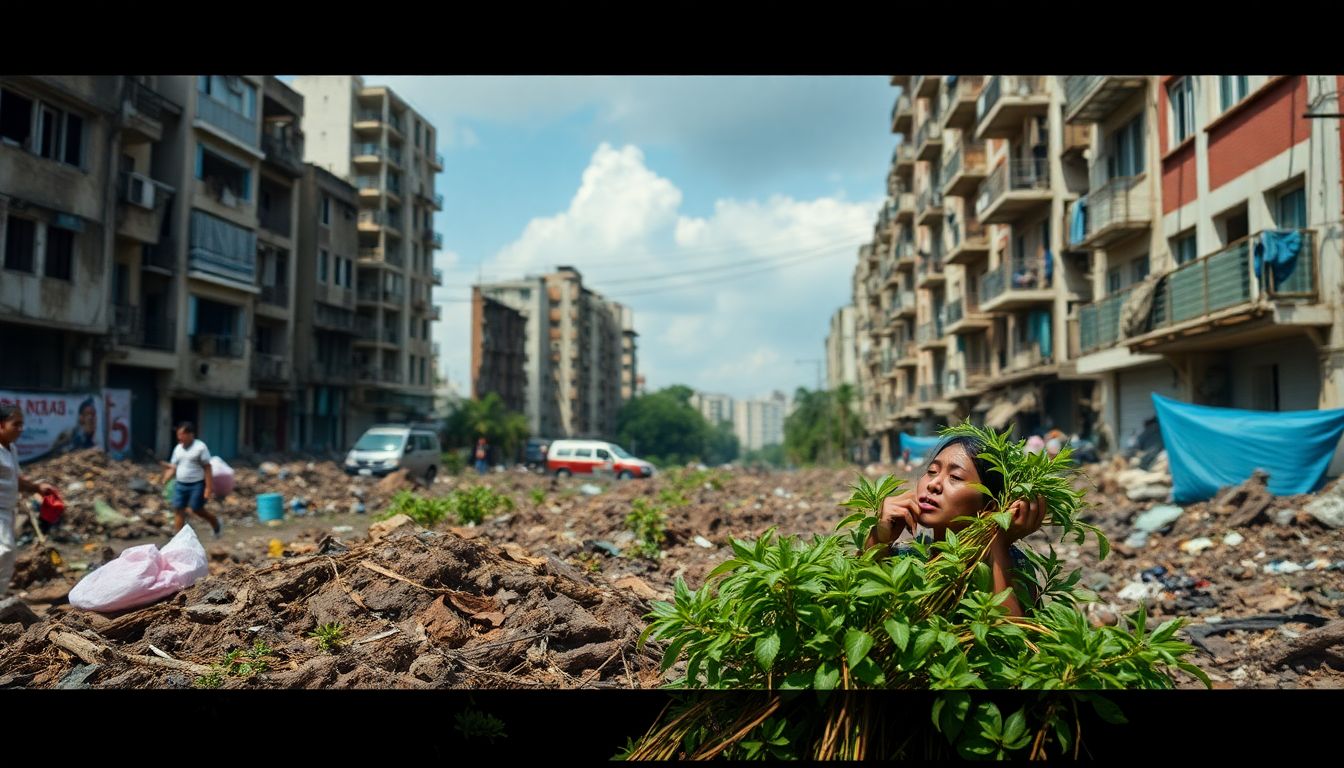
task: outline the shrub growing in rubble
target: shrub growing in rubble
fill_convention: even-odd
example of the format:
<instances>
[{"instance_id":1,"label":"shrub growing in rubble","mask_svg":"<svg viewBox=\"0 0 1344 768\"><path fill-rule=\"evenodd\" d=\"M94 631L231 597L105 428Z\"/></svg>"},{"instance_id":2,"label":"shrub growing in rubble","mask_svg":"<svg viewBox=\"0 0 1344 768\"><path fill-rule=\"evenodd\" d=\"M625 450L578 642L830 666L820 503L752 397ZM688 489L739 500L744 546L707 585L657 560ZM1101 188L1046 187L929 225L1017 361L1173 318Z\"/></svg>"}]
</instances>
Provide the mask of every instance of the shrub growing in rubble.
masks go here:
<instances>
[{"instance_id":1,"label":"shrub growing in rubble","mask_svg":"<svg viewBox=\"0 0 1344 768\"><path fill-rule=\"evenodd\" d=\"M1078 702L1090 703L1105 720L1121 717L1113 704L1094 694L1049 693L1006 716L989 700L976 704L967 690L1171 688L1177 667L1209 683L1203 672L1181 658L1193 648L1173 638L1181 619L1148 629L1142 606L1124 627L1092 627L1076 606L1092 596L1077 587L1079 571L1065 574L1052 546L1047 555L1032 554L1015 587L1028 615L1010 617L1002 605L1010 590L994 594L985 553L996 527L1009 528L1007 508L1014 500L1044 496L1051 512L1046 523L1081 543L1090 531L1104 558L1110 548L1099 530L1079 519L1085 492L1074 490L1068 448L1055 458L1029 453L1004 435L962 424L943 431L944 436L973 435L986 444L985 460L1004 477L1003 492L991 507L940 542L913 545L915 555L880 561L863 545L885 498L898 492L902 482L887 476L872 484L861 476L844 506L857 510L837 527L853 527L848 535L817 536L807 543L769 531L756 542L731 542L735 556L714 570L704 586L692 592L679 578L672 603L656 603L643 636L665 642L664 670L685 657L685 672L672 687L766 690L760 704L732 711L722 699L696 700L669 714L626 757L694 756L825 758L890 757L912 747L912 719L882 716L881 702L862 698L790 698L789 689L905 688L942 690L933 710L933 727L964 757L1004 756L1029 748L1032 758L1079 748ZM1024 586L1040 596L1033 603Z\"/></svg>"},{"instance_id":2,"label":"shrub growing in rubble","mask_svg":"<svg viewBox=\"0 0 1344 768\"><path fill-rule=\"evenodd\" d=\"M449 514L453 514L461 524L479 524L487 517L499 511L514 508L512 499L485 486L476 486L471 488L455 490L452 494L442 497L423 497L404 490L397 493L386 511L379 516L379 521L403 513L423 527L432 527L445 519Z\"/></svg>"},{"instance_id":3,"label":"shrub growing in rubble","mask_svg":"<svg viewBox=\"0 0 1344 768\"><path fill-rule=\"evenodd\" d=\"M660 507L643 498L635 498L631 505L631 509L626 518L627 527L636 537L636 553L643 557L656 560L660 557L661 548L665 538L665 515Z\"/></svg>"},{"instance_id":4,"label":"shrub growing in rubble","mask_svg":"<svg viewBox=\"0 0 1344 768\"><path fill-rule=\"evenodd\" d=\"M498 493L485 486L476 486L471 488L455 490L451 497L451 504L460 524L479 524L487 517L501 510L511 510L514 506L511 497Z\"/></svg>"}]
</instances>

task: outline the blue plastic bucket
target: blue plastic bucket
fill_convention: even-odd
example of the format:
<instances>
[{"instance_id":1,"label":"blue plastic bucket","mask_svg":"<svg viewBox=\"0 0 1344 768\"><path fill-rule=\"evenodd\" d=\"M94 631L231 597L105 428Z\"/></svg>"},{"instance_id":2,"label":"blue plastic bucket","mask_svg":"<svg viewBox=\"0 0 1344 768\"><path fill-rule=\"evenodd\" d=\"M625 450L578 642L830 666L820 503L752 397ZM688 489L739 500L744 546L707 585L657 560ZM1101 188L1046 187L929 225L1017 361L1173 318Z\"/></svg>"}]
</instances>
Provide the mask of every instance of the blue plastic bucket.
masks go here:
<instances>
[{"instance_id":1,"label":"blue plastic bucket","mask_svg":"<svg viewBox=\"0 0 1344 768\"><path fill-rule=\"evenodd\" d=\"M267 493L256 496L258 518L262 521L280 520L284 518L283 496L278 493Z\"/></svg>"}]
</instances>

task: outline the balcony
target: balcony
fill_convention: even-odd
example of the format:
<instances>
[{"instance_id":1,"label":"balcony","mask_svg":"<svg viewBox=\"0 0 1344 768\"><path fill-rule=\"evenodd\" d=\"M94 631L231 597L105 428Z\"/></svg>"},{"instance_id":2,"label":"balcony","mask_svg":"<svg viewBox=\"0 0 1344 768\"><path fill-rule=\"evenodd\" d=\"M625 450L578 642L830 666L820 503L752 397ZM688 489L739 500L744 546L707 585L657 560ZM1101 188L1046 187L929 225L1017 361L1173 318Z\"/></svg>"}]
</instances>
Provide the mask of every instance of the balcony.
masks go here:
<instances>
[{"instance_id":1,"label":"balcony","mask_svg":"<svg viewBox=\"0 0 1344 768\"><path fill-rule=\"evenodd\" d=\"M1053 304L1055 291L1042 279L1043 265L1033 261L1017 264L1011 269L1005 264L987 272L980 281L978 297L981 312L999 312Z\"/></svg>"},{"instance_id":2,"label":"balcony","mask_svg":"<svg viewBox=\"0 0 1344 768\"><path fill-rule=\"evenodd\" d=\"M131 77L126 77L122 101L121 126L129 133L130 144L136 138L144 142L157 142L162 140L164 124L167 120L180 118L182 107Z\"/></svg>"},{"instance_id":3,"label":"balcony","mask_svg":"<svg viewBox=\"0 0 1344 768\"><path fill-rule=\"evenodd\" d=\"M398 249L376 247L359 249L358 255L360 264L374 265L383 264L398 267L402 267L404 263L403 257Z\"/></svg>"},{"instance_id":4,"label":"balcony","mask_svg":"<svg viewBox=\"0 0 1344 768\"><path fill-rule=\"evenodd\" d=\"M1121 309L1133 291L1131 287L1096 302L1084 305L1079 310L1079 346L1081 353L1086 354L1112 347L1122 338L1120 326Z\"/></svg>"},{"instance_id":5,"label":"balcony","mask_svg":"<svg viewBox=\"0 0 1344 768\"><path fill-rule=\"evenodd\" d=\"M433 305L429 314L430 319L433 321L441 321L442 309L441 305Z\"/></svg>"},{"instance_id":6,"label":"balcony","mask_svg":"<svg viewBox=\"0 0 1344 768\"><path fill-rule=\"evenodd\" d=\"M916 297L914 291L910 290L893 291L889 310L892 317L906 317L913 316L916 311Z\"/></svg>"},{"instance_id":7,"label":"balcony","mask_svg":"<svg viewBox=\"0 0 1344 768\"><path fill-rule=\"evenodd\" d=\"M175 321L162 315L148 316L137 305L114 305L114 340L119 345L173 353L176 346Z\"/></svg>"},{"instance_id":8,"label":"balcony","mask_svg":"<svg viewBox=\"0 0 1344 768\"><path fill-rule=\"evenodd\" d=\"M946 332L953 335L965 335L985 331L992 323L991 318L979 311L978 305L973 302L967 303L961 298L956 298L945 305Z\"/></svg>"},{"instance_id":9,"label":"balcony","mask_svg":"<svg viewBox=\"0 0 1344 768\"><path fill-rule=\"evenodd\" d=\"M893 346L897 351L897 365L901 367L916 367L918 364L918 350L915 340L905 339L898 343L894 343Z\"/></svg>"},{"instance_id":10,"label":"balcony","mask_svg":"<svg viewBox=\"0 0 1344 768\"><path fill-rule=\"evenodd\" d=\"M1103 248L1138 233L1146 231L1152 226L1152 207L1148 184L1134 177L1113 178L1072 205L1068 219L1070 223L1069 238L1072 247L1091 250ZM1081 207L1082 227L1073 226L1079 205Z\"/></svg>"},{"instance_id":11,"label":"balcony","mask_svg":"<svg viewBox=\"0 0 1344 768\"><path fill-rule=\"evenodd\" d=\"M945 348L947 341L944 331L944 324L941 318L929 322L923 323L918 326L916 338L918 346L922 349Z\"/></svg>"},{"instance_id":12,"label":"balcony","mask_svg":"<svg viewBox=\"0 0 1344 768\"><path fill-rule=\"evenodd\" d=\"M173 243L166 241L153 245L143 245L141 251L141 270L166 275L173 275L176 270L176 255Z\"/></svg>"},{"instance_id":13,"label":"balcony","mask_svg":"<svg viewBox=\"0 0 1344 768\"><path fill-rule=\"evenodd\" d=\"M253 351L251 365L251 381L257 384L285 384L289 380L287 359L280 355Z\"/></svg>"},{"instance_id":14,"label":"balcony","mask_svg":"<svg viewBox=\"0 0 1344 768\"><path fill-rule=\"evenodd\" d=\"M895 86L899 86L904 89L907 88L910 81L910 75L890 75L890 85Z\"/></svg>"},{"instance_id":15,"label":"balcony","mask_svg":"<svg viewBox=\"0 0 1344 768\"><path fill-rule=\"evenodd\" d=\"M310 369L310 374L313 379L322 382L339 384L343 383L348 384L354 380L355 367L348 361L317 360L312 362Z\"/></svg>"},{"instance_id":16,"label":"balcony","mask_svg":"<svg viewBox=\"0 0 1344 768\"><path fill-rule=\"evenodd\" d=\"M1260 232L1242 239L1218 251L1181 266L1160 278L1147 316L1146 331L1125 341L1132 351L1175 351L1247 345L1299 332L1303 326L1329 325L1332 321L1329 307L1319 304L1317 234L1312 230L1294 230L1299 243L1290 265L1257 264L1256 252L1265 248L1270 232ZM1279 251L1292 246L1276 234Z\"/></svg>"},{"instance_id":17,"label":"balcony","mask_svg":"<svg viewBox=\"0 0 1344 768\"><path fill-rule=\"evenodd\" d=\"M442 234L436 232L431 228L425 228L422 233L423 240L434 248L438 249L442 249Z\"/></svg>"},{"instance_id":18,"label":"balcony","mask_svg":"<svg viewBox=\"0 0 1344 768\"><path fill-rule=\"evenodd\" d=\"M940 184L943 194L961 197L972 197L987 175L986 153L984 143L961 142L944 164Z\"/></svg>"},{"instance_id":19,"label":"balcony","mask_svg":"<svg viewBox=\"0 0 1344 768\"><path fill-rule=\"evenodd\" d=\"M1025 214L1050 204L1052 197L1050 185L1048 160L1042 159L1021 160L1008 159L993 169L982 185L975 203L976 214L981 221L987 224L1010 223Z\"/></svg>"},{"instance_id":20,"label":"balcony","mask_svg":"<svg viewBox=\"0 0 1344 768\"><path fill-rule=\"evenodd\" d=\"M909 141L903 141L894 148L892 156L892 164L895 171L898 176L903 175L908 176L913 170L915 159L915 148Z\"/></svg>"},{"instance_id":21,"label":"balcony","mask_svg":"<svg viewBox=\"0 0 1344 768\"><path fill-rule=\"evenodd\" d=\"M1011 349L1008 355L1008 362L1007 369L1014 372L1027 370L1052 363L1051 356L1044 354L1038 343L1028 343Z\"/></svg>"},{"instance_id":22,"label":"balcony","mask_svg":"<svg viewBox=\"0 0 1344 768\"><path fill-rule=\"evenodd\" d=\"M1081 124L1101 122L1133 96L1146 90L1148 78L1144 76L1105 76L1087 75L1083 76L1064 76L1063 81L1065 98L1064 111L1064 122Z\"/></svg>"},{"instance_id":23,"label":"balcony","mask_svg":"<svg viewBox=\"0 0 1344 768\"><path fill-rule=\"evenodd\" d=\"M421 190L416 194L424 202L437 210L443 210L444 196L441 194L432 194L426 193Z\"/></svg>"},{"instance_id":24,"label":"balcony","mask_svg":"<svg viewBox=\"0 0 1344 768\"><path fill-rule=\"evenodd\" d=\"M958 217L953 213L949 213L946 224L943 228L944 246L946 254L944 261L946 264L973 265L988 255L989 243L987 228L973 213L963 217Z\"/></svg>"},{"instance_id":25,"label":"balcony","mask_svg":"<svg viewBox=\"0 0 1344 768\"><path fill-rule=\"evenodd\" d=\"M1061 158L1066 162L1083 158L1085 153L1091 146L1091 125L1077 125L1065 124L1063 128Z\"/></svg>"},{"instance_id":26,"label":"balcony","mask_svg":"<svg viewBox=\"0 0 1344 768\"><path fill-rule=\"evenodd\" d=\"M197 334L189 336L189 345L192 352L205 357L240 359L244 357L246 349L245 338L229 335L207 334Z\"/></svg>"},{"instance_id":27,"label":"balcony","mask_svg":"<svg viewBox=\"0 0 1344 768\"><path fill-rule=\"evenodd\" d=\"M441 154L433 154L432 156L428 155L430 165L437 171L443 171L445 166L444 156Z\"/></svg>"},{"instance_id":28,"label":"balcony","mask_svg":"<svg viewBox=\"0 0 1344 768\"><path fill-rule=\"evenodd\" d=\"M965 130L973 130L976 116L976 102L983 88L985 80L984 76L958 76L954 84L944 87L940 120L943 127Z\"/></svg>"},{"instance_id":29,"label":"balcony","mask_svg":"<svg viewBox=\"0 0 1344 768\"><path fill-rule=\"evenodd\" d=\"M944 392L941 382L936 384L925 384L919 385L919 401L921 405L929 404L942 399Z\"/></svg>"},{"instance_id":30,"label":"balcony","mask_svg":"<svg viewBox=\"0 0 1344 768\"><path fill-rule=\"evenodd\" d=\"M265 155L266 161L282 169L292 176L297 178L303 176L305 172L303 158L304 154L302 134L286 130L279 133L269 132L262 133L262 149Z\"/></svg>"},{"instance_id":31,"label":"balcony","mask_svg":"<svg viewBox=\"0 0 1344 768\"><path fill-rule=\"evenodd\" d=\"M968 361L963 365L966 390L976 390L991 383L991 376L992 372L990 363L986 361Z\"/></svg>"},{"instance_id":32,"label":"balcony","mask_svg":"<svg viewBox=\"0 0 1344 768\"><path fill-rule=\"evenodd\" d=\"M940 76L920 75L916 75L912 77L910 92L916 98L928 98L936 96L938 91L940 80Z\"/></svg>"},{"instance_id":33,"label":"balcony","mask_svg":"<svg viewBox=\"0 0 1344 768\"><path fill-rule=\"evenodd\" d=\"M359 212L358 226L361 231L367 231L376 232L384 228L395 233L398 229L396 221L384 211L376 210L363 210Z\"/></svg>"},{"instance_id":34,"label":"balcony","mask_svg":"<svg viewBox=\"0 0 1344 768\"><path fill-rule=\"evenodd\" d=\"M256 235L254 231L241 227L199 210L191 210L190 237L188 253L188 269L221 277L250 286L255 285L256 273Z\"/></svg>"},{"instance_id":35,"label":"balcony","mask_svg":"<svg viewBox=\"0 0 1344 768\"><path fill-rule=\"evenodd\" d=\"M939 252L931 254L921 254L918 263L916 274L916 288L929 288L942 285L945 277L944 263Z\"/></svg>"},{"instance_id":36,"label":"balcony","mask_svg":"<svg viewBox=\"0 0 1344 768\"><path fill-rule=\"evenodd\" d=\"M387 304L400 308L404 302L404 295L385 288L380 290L376 287L361 286L357 291L357 302L361 304L375 304L380 303Z\"/></svg>"},{"instance_id":37,"label":"balcony","mask_svg":"<svg viewBox=\"0 0 1344 768\"><path fill-rule=\"evenodd\" d=\"M1021 131L1023 122L1031 116L1045 114L1051 100L1047 90L1047 76L1011 76L997 75L990 78L977 99L976 114L976 138L980 140L987 138L1011 138Z\"/></svg>"},{"instance_id":38,"label":"balcony","mask_svg":"<svg viewBox=\"0 0 1344 768\"><path fill-rule=\"evenodd\" d=\"M908 192L901 192L895 196L895 215L896 221L907 224L912 224L916 207L916 202L914 193Z\"/></svg>"},{"instance_id":39,"label":"balcony","mask_svg":"<svg viewBox=\"0 0 1344 768\"><path fill-rule=\"evenodd\" d=\"M936 189L926 189L918 195L916 205L916 224L924 226L936 226L941 223L943 215L943 193Z\"/></svg>"},{"instance_id":40,"label":"balcony","mask_svg":"<svg viewBox=\"0 0 1344 768\"><path fill-rule=\"evenodd\" d=\"M117 198L120 204L117 213L117 234L149 245L157 244L162 230L163 220L174 192L174 188L142 174L131 172L122 172L118 175Z\"/></svg>"},{"instance_id":41,"label":"balcony","mask_svg":"<svg viewBox=\"0 0 1344 768\"><path fill-rule=\"evenodd\" d=\"M917 250L912 237L906 237L898 240L893 250L896 258L895 267L896 271L910 271L914 266L917 259Z\"/></svg>"},{"instance_id":42,"label":"balcony","mask_svg":"<svg viewBox=\"0 0 1344 768\"><path fill-rule=\"evenodd\" d=\"M355 333L355 314L347 309L336 307L321 303L315 303L314 308L313 323L317 328L344 333Z\"/></svg>"},{"instance_id":43,"label":"balcony","mask_svg":"<svg viewBox=\"0 0 1344 768\"><path fill-rule=\"evenodd\" d=\"M402 154L399 148L372 142L363 142L355 145L352 149L352 161L358 165L377 165L385 162L402 166Z\"/></svg>"},{"instance_id":44,"label":"balcony","mask_svg":"<svg viewBox=\"0 0 1344 768\"><path fill-rule=\"evenodd\" d=\"M284 308L288 308L290 303L289 297L290 293L288 286L284 285L261 285L260 290L259 299L262 303L276 307Z\"/></svg>"},{"instance_id":45,"label":"balcony","mask_svg":"<svg viewBox=\"0 0 1344 768\"><path fill-rule=\"evenodd\" d=\"M196 115L198 119L212 126L249 147L254 148L258 147L259 121L257 117L248 117L232 109L209 95L196 92Z\"/></svg>"},{"instance_id":46,"label":"balcony","mask_svg":"<svg viewBox=\"0 0 1344 768\"><path fill-rule=\"evenodd\" d=\"M432 284L436 286L442 286L444 283L444 275L442 269L434 268L432 271Z\"/></svg>"},{"instance_id":47,"label":"balcony","mask_svg":"<svg viewBox=\"0 0 1344 768\"><path fill-rule=\"evenodd\" d=\"M891 129L893 133L908 134L911 128L913 117L912 101L907 94L903 93L896 99L891 114Z\"/></svg>"},{"instance_id":48,"label":"balcony","mask_svg":"<svg viewBox=\"0 0 1344 768\"><path fill-rule=\"evenodd\" d=\"M916 160L932 161L937 159L941 154L942 146L942 132L941 125L930 116L925 119L916 133L915 146L915 156Z\"/></svg>"}]
</instances>

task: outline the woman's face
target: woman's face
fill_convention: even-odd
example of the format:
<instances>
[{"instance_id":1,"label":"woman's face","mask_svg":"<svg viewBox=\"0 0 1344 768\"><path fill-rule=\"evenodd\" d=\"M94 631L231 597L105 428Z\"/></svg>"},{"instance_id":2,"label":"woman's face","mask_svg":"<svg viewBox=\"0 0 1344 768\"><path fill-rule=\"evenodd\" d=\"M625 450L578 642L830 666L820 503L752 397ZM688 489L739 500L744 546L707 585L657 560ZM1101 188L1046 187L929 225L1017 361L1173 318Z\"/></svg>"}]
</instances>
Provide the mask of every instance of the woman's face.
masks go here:
<instances>
[{"instance_id":1,"label":"woman's face","mask_svg":"<svg viewBox=\"0 0 1344 768\"><path fill-rule=\"evenodd\" d=\"M96 430L96 409L92 406L87 406L81 410L78 418L81 429L86 433L93 434Z\"/></svg>"},{"instance_id":2,"label":"woman's face","mask_svg":"<svg viewBox=\"0 0 1344 768\"><path fill-rule=\"evenodd\" d=\"M916 484L917 500L920 510L918 523L929 528L960 530L966 523L951 523L956 518L962 516L974 516L983 509L987 501L986 497L969 485L980 483L981 479L965 447L960 444L953 444L943 449L930 463Z\"/></svg>"}]
</instances>

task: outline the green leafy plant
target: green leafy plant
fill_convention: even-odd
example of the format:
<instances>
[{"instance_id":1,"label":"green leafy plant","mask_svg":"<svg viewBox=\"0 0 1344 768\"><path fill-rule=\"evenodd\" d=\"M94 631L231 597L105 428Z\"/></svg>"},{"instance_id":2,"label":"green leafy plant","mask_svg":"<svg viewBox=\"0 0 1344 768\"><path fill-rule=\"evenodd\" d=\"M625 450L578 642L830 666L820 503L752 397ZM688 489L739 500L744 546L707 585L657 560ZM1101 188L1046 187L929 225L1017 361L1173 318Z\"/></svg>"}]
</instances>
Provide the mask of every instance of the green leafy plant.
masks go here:
<instances>
[{"instance_id":1,"label":"green leafy plant","mask_svg":"<svg viewBox=\"0 0 1344 768\"><path fill-rule=\"evenodd\" d=\"M844 506L855 511L837 526L850 532L802 540L768 531L755 542L730 541L735 556L711 572L705 585L693 591L678 578L672 602L656 602L640 641L663 642L663 670L685 661L671 687L763 689L761 706L730 712L725 702L708 698L668 716L626 755L638 759L668 754L669 747L691 757L742 757L781 752L796 758L893 756L908 739L886 734L906 721L875 716L872 701L837 698L806 706L788 704L787 691L880 688L943 690L929 722L961 757L1011 756L1027 750L1033 758L1078 748L1077 702L1089 702L1103 718L1119 715L1113 704L1098 695L1049 693L1061 690L1174 687L1177 669L1209 682L1201 670L1182 659L1193 647L1174 638L1183 621L1171 620L1150 631L1143 606L1122 626L1093 628L1076 606L1092 597L1077 587L1077 572L1065 574L1054 552L1030 557L1013 587L995 593L985 553L996 530L1009 527L1008 505L1042 495L1050 507L1046 528L1080 540L1092 532L1103 558L1109 549L1097 528L1080 520L1085 494L1072 488L1073 469L1065 451L1053 460L991 431L959 425L943 435L975 435L986 445L984 458L1004 479L1004 490L986 510L940 541L911 543L908 556L883 559L884 548L863 546L884 500L900 491L903 481L886 476L873 483L860 476ZM1044 692L1036 702L1005 714L992 702L974 700L969 692L978 689L1031 689ZM1015 588L1027 615L1011 616L1003 604Z\"/></svg>"},{"instance_id":2,"label":"green leafy plant","mask_svg":"<svg viewBox=\"0 0 1344 768\"><path fill-rule=\"evenodd\" d=\"M466 461L461 450L451 450L441 453L441 460L443 471L448 474L453 476L460 475L466 467Z\"/></svg>"},{"instance_id":3,"label":"green leafy plant","mask_svg":"<svg viewBox=\"0 0 1344 768\"><path fill-rule=\"evenodd\" d=\"M625 521L628 529L634 533L636 538L635 550L639 556L655 560L660 557L662 545L666 537L665 527L666 517L661 507L641 497L634 500Z\"/></svg>"},{"instance_id":4,"label":"green leafy plant","mask_svg":"<svg viewBox=\"0 0 1344 768\"><path fill-rule=\"evenodd\" d=\"M529 493L529 497L534 505L539 506L545 502L546 496L545 490L541 488L534 488Z\"/></svg>"},{"instance_id":5,"label":"green leafy plant","mask_svg":"<svg viewBox=\"0 0 1344 768\"><path fill-rule=\"evenodd\" d=\"M272 649L261 640L256 640L250 648L232 650L225 654L221 663L212 667L220 676L220 685L224 675L235 677L246 678L269 671L271 662L277 660Z\"/></svg>"},{"instance_id":6,"label":"green leafy plant","mask_svg":"<svg viewBox=\"0 0 1344 768\"><path fill-rule=\"evenodd\" d=\"M319 649L330 653L337 651L344 641L344 627L339 623L332 622L319 626L309 633L309 637L316 639Z\"/></svg>"},{"instance_id":7,"label":"green leafy plant","mask_svg":"<svg viewBox=\"0 0 1344 768\"><path fill-rule=\"evenodd\" d=\"M193 684L195 688L210 689L216 689L222 687L224 680L224 673L223 669L217 666L212 666L211 671L196 678Z\"/></svg>"},{"instance_id":8,"label":"green leafy plant","mask_svg":"<svg viewBox=\"0 0 1344 768\"><path fill-rule=\"evenodd\" d=\"M431 527L442 521L452 510L451 502L445 497L421 497L405 489L396 493L385 511L376 518L380 520L385 520L399 514L405 514L422 527Z\"/></svg>"},{"instance_id":9,"label":"green leafy plant","mask_svg":"<svg viewBox=\"0 0 1344 768\"><path fill-rule=\"evenodd\" d=\"M474 708L469 708L456 713L454 717L454 727L466 740L481 739L489 743L493 743L497 740L507 738L504 722L498 718Z\"/></svg>"},{"instance_id":10,"label":"green leafy plant","mask_svg":"<svg viewBox=\"0 0 1344 768\"><path fill-rule=\"evenodd\" d=\"M455 490L449 499L449 503L461 524L480 524L487 517L501 510L510 510L514 508L513 500L506 495L496 492L486 486L475 486L470 488Z\"/></svg>"}]
</instances>

